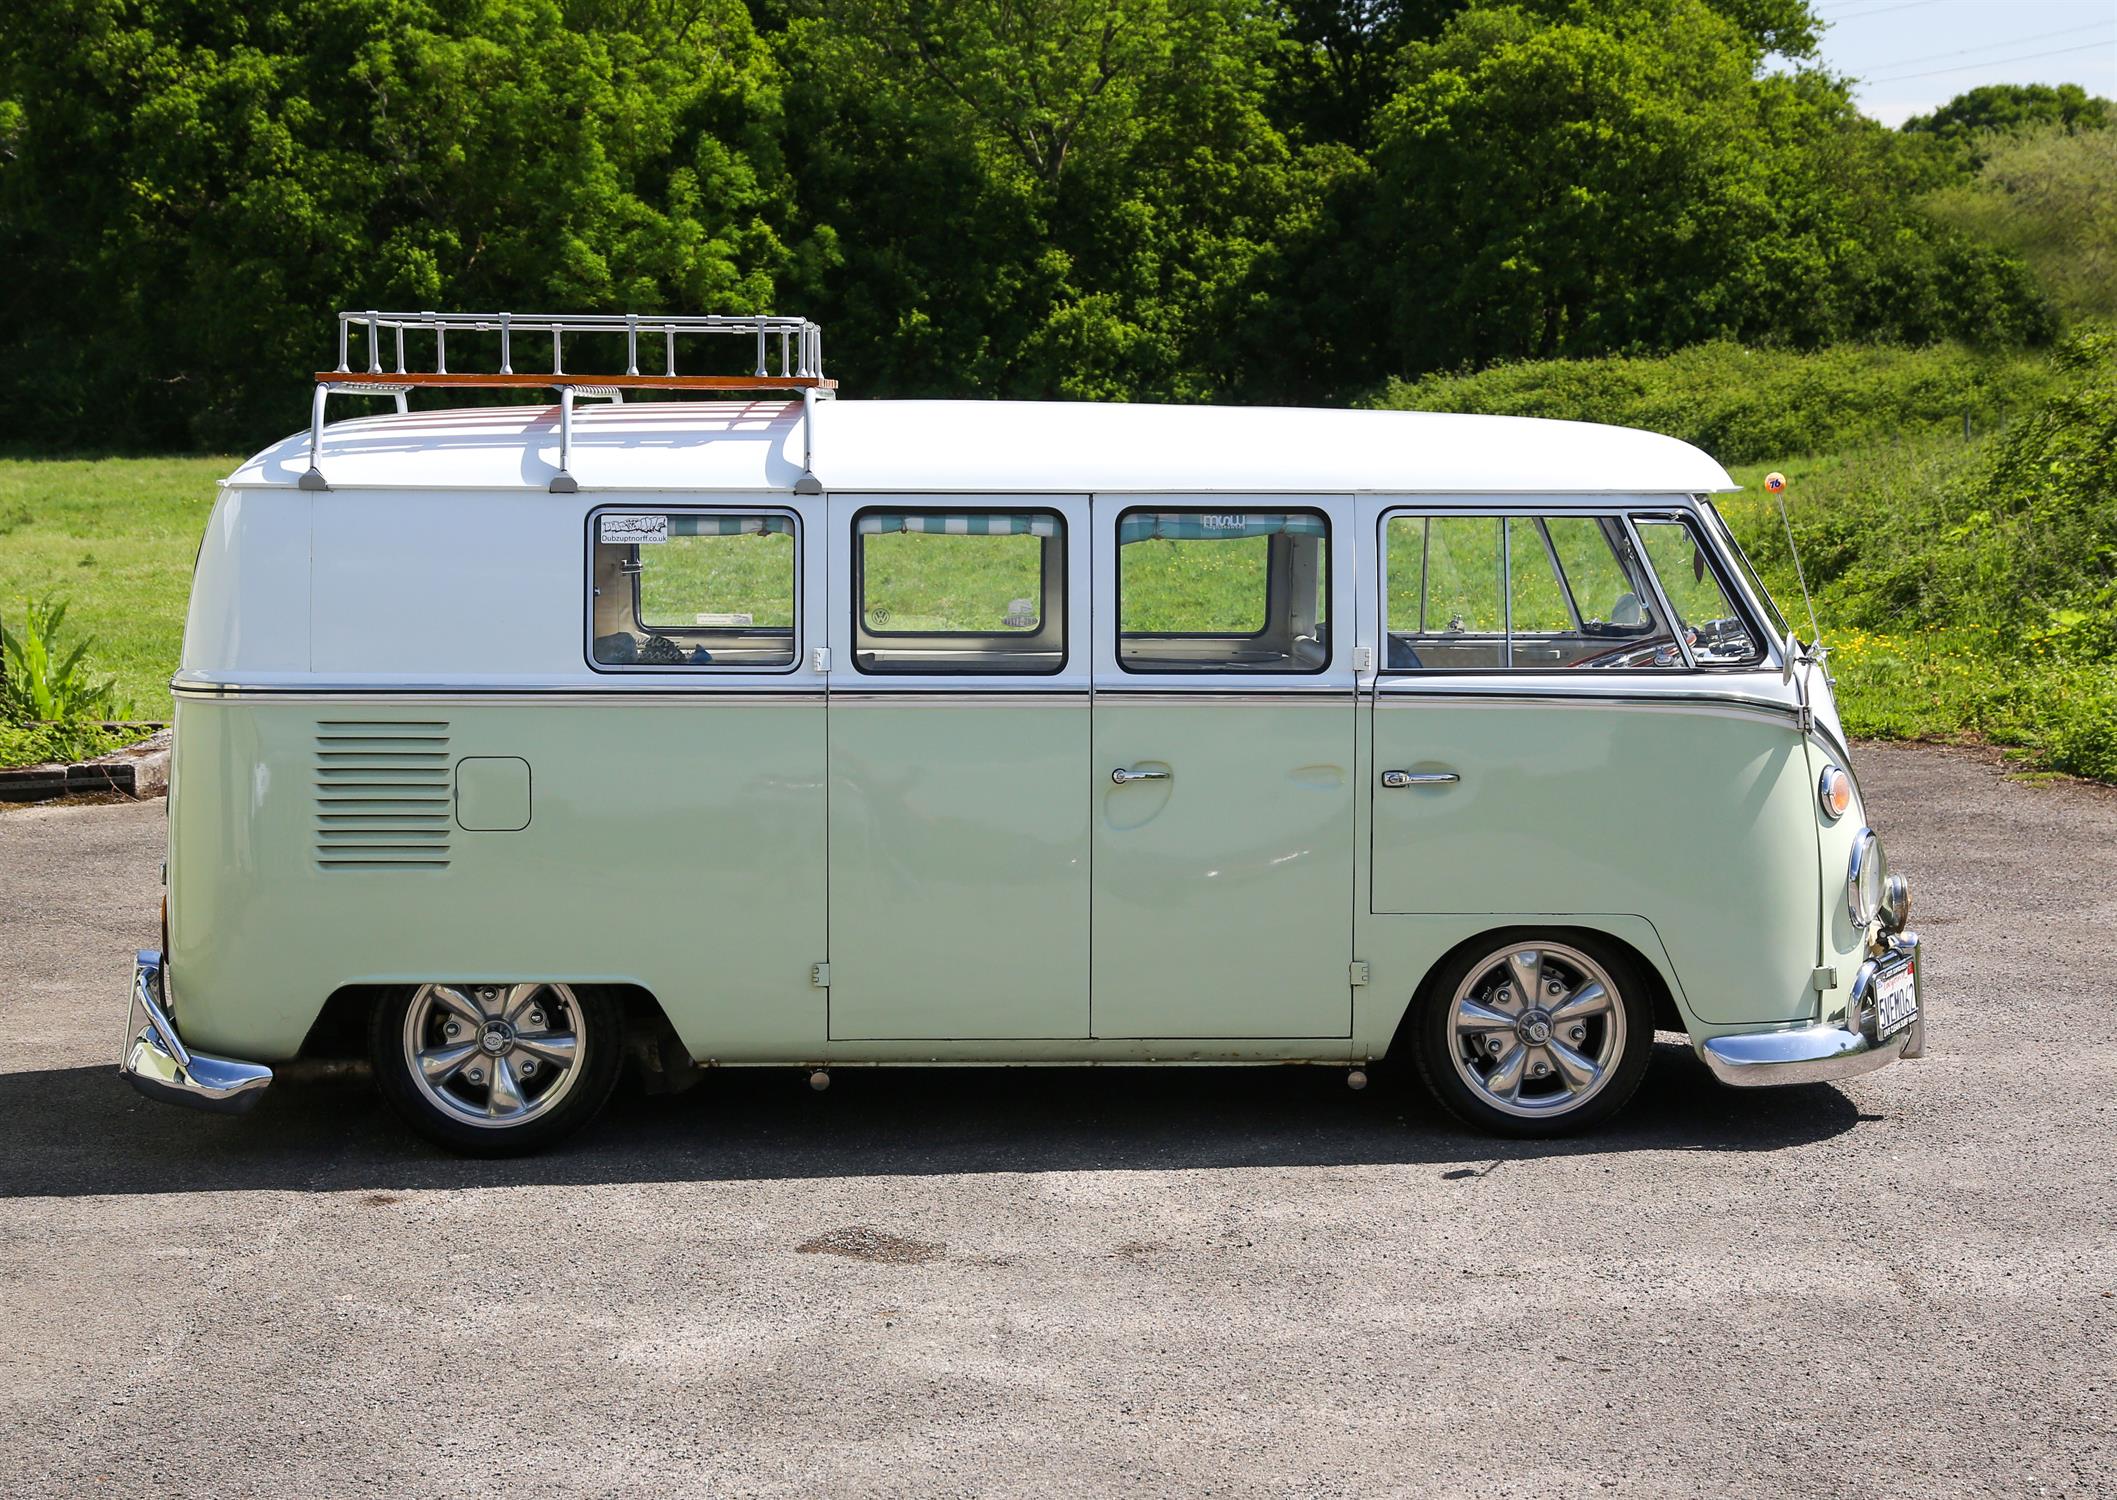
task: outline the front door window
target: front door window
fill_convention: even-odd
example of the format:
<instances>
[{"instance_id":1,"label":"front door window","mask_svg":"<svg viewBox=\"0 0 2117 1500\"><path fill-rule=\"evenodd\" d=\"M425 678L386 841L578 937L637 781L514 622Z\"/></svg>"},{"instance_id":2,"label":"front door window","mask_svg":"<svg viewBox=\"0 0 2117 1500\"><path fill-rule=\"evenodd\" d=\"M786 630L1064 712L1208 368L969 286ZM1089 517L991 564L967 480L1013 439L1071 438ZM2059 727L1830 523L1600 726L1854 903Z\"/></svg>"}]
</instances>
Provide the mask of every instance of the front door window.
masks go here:
<instances>
[{"instance_id":1,"label":"front door window","mask_svg":"<svg viewBox=\"0 0 2117 1500\"><path fill-rule=\"evenodd\" d=\"M1652 583L1621 516L1470 515L1395 515L1384 524L1386 642L1383 667L1388 672L1468 672L1680 667L1685 664L1675 637L1656 604Z\"/></svg>"}]
</instances>

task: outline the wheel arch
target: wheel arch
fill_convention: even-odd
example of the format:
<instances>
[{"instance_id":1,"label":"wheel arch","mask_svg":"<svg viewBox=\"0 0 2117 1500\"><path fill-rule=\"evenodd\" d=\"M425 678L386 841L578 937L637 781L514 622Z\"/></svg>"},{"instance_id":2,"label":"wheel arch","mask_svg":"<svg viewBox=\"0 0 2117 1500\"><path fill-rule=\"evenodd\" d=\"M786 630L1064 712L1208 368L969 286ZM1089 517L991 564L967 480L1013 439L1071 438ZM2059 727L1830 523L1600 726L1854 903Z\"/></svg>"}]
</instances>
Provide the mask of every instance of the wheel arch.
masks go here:
<instances>
[{"instance_id":1,"label":"wheel arch","mask_svg":"<svg viewBox=\"0 0 2117 1500\"><path fill-rule=\"evenodd\" d=\"M658 997L644 985L631 982L580 981L556 975L527 977L566 984L578 991L594 990L610 995L620 1006L624 1029L623 1048L649 1091L666 1092L686 1086L696 1071ZM387 997L416 986L401 982L360 982L341 985L327 997L296 1054L301 1061L338 1062L365 1059L368 1051L368 1029L374 1010Z\"/></svg>"},{"instance_id":2,"label":"wheel arch","mask_svg":"<svg viewBox=\"0 0 2117 1500\"><path fill-rule=\"evenodd\" d=\"M1691 1028L1680 1001L1666 954L1650 922L1631 918L1643 931L1628 936L1617 924L1579 917L1541 919L1513 917L1473 931L1436 956L1406 996L1384 1056L1400 1060L1409 1055L1408 1037L1440 976L1472 950L1499 945L1532 935L1579 946L1584 938L1588 945L1613 948L1628 962L1646 989L1656 1028L1691 1035Z\"/></svg>"}]
</instances>

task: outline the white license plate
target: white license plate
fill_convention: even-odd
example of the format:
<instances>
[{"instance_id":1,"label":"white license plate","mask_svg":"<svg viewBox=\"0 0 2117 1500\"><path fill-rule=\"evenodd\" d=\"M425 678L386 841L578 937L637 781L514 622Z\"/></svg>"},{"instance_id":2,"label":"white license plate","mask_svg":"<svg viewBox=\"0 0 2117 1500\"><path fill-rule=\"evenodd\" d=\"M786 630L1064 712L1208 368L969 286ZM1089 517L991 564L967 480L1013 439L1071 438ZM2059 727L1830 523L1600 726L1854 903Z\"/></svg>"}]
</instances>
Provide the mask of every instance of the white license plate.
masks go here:
<instances>
[{"instance_id":1,"label":"white license plate","mask_svg":"<svg viewBox=\"0 0 2117 1500\"><path fill-rule=\"evenodd\" d=\"M1875 988L1875 1009L1876 1041L1884 1040L1917 1020L1918 1010L1916 977L1909 963L1877 977Z\"/></svg>"}]
</instances>

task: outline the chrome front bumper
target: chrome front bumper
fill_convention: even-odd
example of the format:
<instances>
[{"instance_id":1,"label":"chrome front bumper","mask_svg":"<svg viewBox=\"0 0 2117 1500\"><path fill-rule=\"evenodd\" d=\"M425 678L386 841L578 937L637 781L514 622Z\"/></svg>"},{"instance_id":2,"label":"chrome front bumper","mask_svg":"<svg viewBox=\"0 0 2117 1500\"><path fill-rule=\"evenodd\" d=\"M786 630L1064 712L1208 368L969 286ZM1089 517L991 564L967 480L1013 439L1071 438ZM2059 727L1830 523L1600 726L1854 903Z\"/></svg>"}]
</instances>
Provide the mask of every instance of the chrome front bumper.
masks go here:
<instances>
[{"instance_id":1,"label":"chrome front bumper","mask_svg":"<svg viewBox=\"0 0 2117 1500\"><path fill-rule=\"evenodd\" d=\"M1891 953L1909 955L1919 1015L1903 1030L1877 1043L1871 993L1879 968L1879 960L1864 961L1854 979L1851 1010L1861 1020L1857 1029L1835 1024L1821 1024L1793 1030L1731 1034L1708 1039L1699 1050L1708 1067L1721 1082L1736 1087L1777 1086L1839 1080L1872 1071L1902 1059L1918 1059L1924 1052L1924 1011L1919 937L1914 933L1900 933L1887 940Z\"/></svg>"},{"instance_id":2,"label":"chrome front bumper","mask_svg":"<svg viewBox=\"0 0 2117 1500\"><path fill-rule=\"evenodd\" d=\"M136 954L125 1040L118 1069L140 1092L152 1098L204 1110L239 1114L252 1108L274 1077L267 1066L193 1052L184 1045L162 1001L164 960L160 951L142 950Z\"/></svg>"}]
</instances>

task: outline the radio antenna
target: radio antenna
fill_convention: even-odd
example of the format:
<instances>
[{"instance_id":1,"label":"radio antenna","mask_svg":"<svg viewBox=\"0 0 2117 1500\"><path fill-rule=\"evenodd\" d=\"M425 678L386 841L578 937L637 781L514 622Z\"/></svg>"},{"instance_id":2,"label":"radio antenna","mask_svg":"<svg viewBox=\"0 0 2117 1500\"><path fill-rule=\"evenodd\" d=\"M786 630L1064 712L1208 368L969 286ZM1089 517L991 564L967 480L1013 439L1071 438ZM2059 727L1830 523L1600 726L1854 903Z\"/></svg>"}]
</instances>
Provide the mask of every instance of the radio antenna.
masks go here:
<instances>
[{"instance_id":1,"label":"radio antenna","mask_svg":"<svg viewBox=\"0 0 2117 1500\"><path fill-rule=\"evenodd\" d=\"M1796 572L1797 581L1802 593L1806 612L1811 624L1811 646L1820 645L1820 629L1800 558L1784 495L1787 483L1784 474L1774 471L1766 476L1765 488L1775 497L1789 544L1789 550Z\"/></svg>"}]
</instances>

